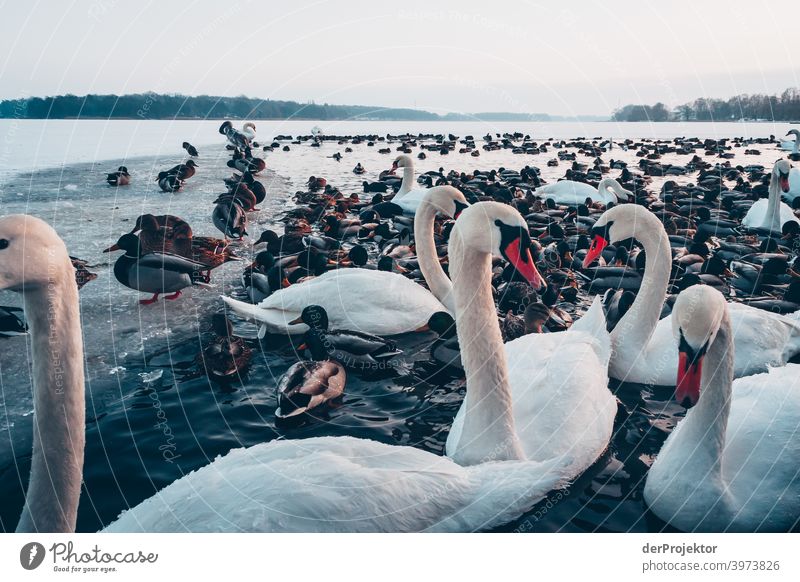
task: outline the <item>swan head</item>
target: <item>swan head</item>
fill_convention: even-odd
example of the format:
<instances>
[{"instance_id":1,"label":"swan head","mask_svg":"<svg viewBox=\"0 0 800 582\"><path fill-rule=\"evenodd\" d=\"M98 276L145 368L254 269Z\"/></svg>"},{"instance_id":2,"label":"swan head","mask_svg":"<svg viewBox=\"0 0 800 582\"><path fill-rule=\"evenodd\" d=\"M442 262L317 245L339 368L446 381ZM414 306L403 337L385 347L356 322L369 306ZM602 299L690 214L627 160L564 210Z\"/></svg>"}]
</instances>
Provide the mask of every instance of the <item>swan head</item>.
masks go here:
<instances>
[{"instance_id":1,"label":"swan head","mask_svg":"<svg viewBox=\"0 0 800 582\"><path fill-rule=\"evenodd\" d=\"M672 312L672 323L673 333L678 341L679 357L678 374L675 395L677 401L687 407L694 405L699 400L703 361L708 349L715 340L728 305L720 292L707 285L695 285L681 292L677 299Z\"/></svg>"},{"instance_id":2,"label":"swan head","mask_svg":"<svg viewBox=\"0 0 800 582\"><path fill-rule=\"evenodd\" d=\"M527 223L518 211L511 206L495 202L480 202L464 210L455 224L451 236L461 240L463 245L484 253L488 253L497 258L505 258L537 291L545 285L531 255L531 242Z\"/></svg>"},{"instance_id":3,"label":"swan head","mask_svg":"<svg viewBox=\"0 0 800 582\"><path fill-rule=\"evenodd\" d=\"M53 228L41 219L26 215L10 215L0 218L0 290L10 290L22 292L28 289L43 288L58 283L63 283L71 279L74 283L74 274L65 245Z\"/></svg>"},{"instance_id":4,"label":"swan head","mask_svg":"<svg viewBox=\"0 0 800 582\"><path fill-rule=\"evenodd\" d=\"M634 237L638 229L649 228L651 223L660 221L644 207L634 204L624 204L612 208L603 213L590 231L591 245L583 262L583 267L587 268L602 252L609 244ZM658 227L654 223L653 227Z\"/></svg>"},{"instance_id":5,"label":"swan head","mask_svg":"<svg viewBox=\"0 0 800 582\"><path fill-rule=\"evenodd\" d=\"M423 199L422 205L431 205L439 212L451 218L457 218L469 205L463 193L455 187L449 186L438 186L429 189Z\"/></svg>"},{"instance_id":6,"label":"swan head","mask_svg":"<svg viewBox=\"0 0 800 582\"><path fill-rule=\"evenodd\" d=\"M602 193L603 188L610 190L620 202L628 202L635 198L634 193L622 187L616 179L612 178L605 178L599 183L598 188Z\"/></svg>"},{"instance_id":7,"label":"swan head","mask_svg":"<svg viewBox=\"0 0 800 582\"><path fill-rule=\"evenodd\" d=\"M794 135L796 138L800 138L800 130L796 129L792 129L787 132L787 137L791 135Z\"/></svg>"},{"instance_id":8,"label":"swan head","mask_svg":"<svg viewBox=\"0 0 800 582\"><path fill-rule=\"evenodd\" d=\"M413 158L409 155L401 154L394 160L390 171L393 175L398 168L404 168L409 167L413 168Z\"/></svg>"},{"instance_id":9,"label":"swan head","mask_svg":"<svg viewBox=\"0 0 800 582\"><path fill-rule=\"evenodd\" d=\"M774 165L772 175L772 183L776 183L780 186L781 190L785 193L789 192L790 187L789 182L789 175L792 167L788 160L784 159L780 160Z\"/></svg>"},{"instance_id":10,"label":"swan head","mask_svg":"<svg viewBox=\"0 0 800 582\"><path fill-rule=\"evenodd\" d=\"M256 131L256 127L254 123L252 122L247 122L243 124L243 130L247 130L248 128L252 130L254 132Z\"/></svg>"}]
</instances>

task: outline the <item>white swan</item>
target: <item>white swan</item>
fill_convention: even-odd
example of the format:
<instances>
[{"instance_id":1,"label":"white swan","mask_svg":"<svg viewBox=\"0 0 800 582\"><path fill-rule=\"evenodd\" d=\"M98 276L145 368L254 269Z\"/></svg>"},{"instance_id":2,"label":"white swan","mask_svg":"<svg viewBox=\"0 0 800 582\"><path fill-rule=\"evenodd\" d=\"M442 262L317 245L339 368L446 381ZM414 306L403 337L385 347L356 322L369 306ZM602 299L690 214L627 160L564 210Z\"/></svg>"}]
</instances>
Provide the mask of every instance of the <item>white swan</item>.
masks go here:
<instances>
[{"instance_id":1,"label":"white swan","mask_svg":"<svg viewBox=\"0 0 800 582\"><path fill-rule=\"evenodd\" d=\"M631 203L612 208L601 215L592 230L593 243L583 263L586 267L600 254L607 244L634 237L641 243L647 257L642 284L633 304L611 333L612 353L609 369L610 376L624 381L666 386L673 385L678 364L677 343L672 334L670 316L659 321L669 282L672 262L669 239L660 220L644 207ZM736 346L735 373L737 377L765 371L769 365L785 365L789 358L800 351L800 324L790 317L774 314L742 304L732 304L730 308Z\"/></svg>"},{"instance_id":2,"label":"white swan","mask_svg":"<svg viewBox=\"0 0 800 582\"><path fill-rule=\"evenodd\" d=\"M418 207L421 203L428 189L426 188L419 188L414 175L414 165L413 160L410 155L402 154L395 159L392 166L391 173L393 173L399 168L403 168L403 177L400 188L391 201L403 209L404 214L415 215Z\"/></svg>"},{"instance_id":3,"label":"white swan","mask_svg":"<svg viewBox=\"0 0 800 582\"><path fill-rule=\"evenodd\" d=\"M626 202L633 197L633 193L623 188L618 181L612 178L604 178L599 183L597 188L585 183L566 180L562 180L552 184L541 186L533 193L546 199L553 199L557 204L568 205L576 205L583 204L588 197L594 202L599 202L606 205L610 203L619 201Z\"/></svg>"},{"instance_id":4,"label":"white swan","mask_svg":"<svg viewBox=\"0 0 800 582\"><path fill-rule=\"evenodd\" d=\"M251 141L255 140L256 136L256 125L252 122L247 122L243 124L241 132L244 135Z\"/></svg>"},{"instance_id":5,"label":"white swan","mask_svg":"<svg viewBox=\"0 0 800 582\"><path fill-rule=\"evenodd\" d=\"M353 268L333 270L320 276L275 292L256 306L223 296L225 303L240 315L261 325L261 332L297 334L305 333L307 326L303 324L290 325L290 322L298 318L305 307L314 304L320 305L327 311L331 327L381 335L393 335L413 331L425 326L433 313L450 310L439 300L452 301L439 293L449 292L449 285L444 289L437 279L432 279L431 291L399 274L375 270ZM460 191L448 186L442 186L426 191L432 205L422 205L423 213L419 219L420 225L415 231L422 228L431 230L430 236L416 246L421 268L437 261L432 235L435 208L452 217L467 203Z\"/></svg>"},{"instance_id":6,"label":"white swan","mask_svg":"<svg viewBox=\"0 0 800 582\"><path fill-rule=\"evenodd\" d=\"M491 290L491 257L502 254L535 284L538 277L529 250L526 221L512 207L492 202L481 202L464 210L450 237L450 264L457 317L456 322L462 360L468 384L467 393L447 440L446 454L462 464L481 463L488 459L525 459L542 461L562 456L571 460L564 470L564 478L572 479L589 467L607 449L617 408L615 399L607 388L610 342L599 297L582 319L566 332L543 335L532 334L503 345ZM508 403L497 398L497 387L507 385ZM485 216L499 217L487 227Z\"/></svg>"},{"instance_id":7,"label":"white swan","mask_svg":"<svg viewBox=\"0 0 800 582\"><path fill-rule=\"evenodd\" d=\"M733 357L732 324L724 297L710 286L694 286L680 293L673 310L674 335L680 344L681 365L677 377L676 399L694 405L669 436L648 473L643 496L651 510L663 520L684 531L732 531L747 532L766 531L789 532L800 518L800 440L798 436L800 413L800 393L796 384L800 373L800 365L792 364L759 375L733 380Z\"/></svg>"},{"instance_id":8,"label":"white swan","mask_svg":"<svg viewBox=\"0 0 800 582\"><path fill-rule=\"evenodd\" d=\"M521 515L553 489L565 485L561 457L545 462L491 462L464 468L448 458L414 449L347 437L275 441L233 451L177 481L122 515L104 531L184 532L189 531L466 531L496 527ZM79 499L85 440L83 357L77 289L68 252L55 232L43 221L25 215L0 218L0 289L22 290L32 338L35 424L31 473L24 509L18 525L19 532L74 532ZM508 403L507 387L499 384L489 397Z\"/></svg>"},{"instance_id":9,"label":"white swan","mask_svg":"<svg viewBox=\"0 0 800 582\"><path fill-rule=\"evenodd\" d=\"M790 204L794 202L794 199L800 196L800 168L792 167L789 174L789 187L788 191L783 193L783 198Z\"/></svg>"},{"instance_id":10,"label":"white swan","mask_svg":"<svg viewBox=\"0 0 800 582\"><path fill-rule=\"evenodd\" d=\"M787 222L793 221L800 224L800 220L795 216L791 208L785 203L781 201L781 193L787 193L790 189L789 178L792 167L788 160L780 160L774 165L770 181L767 199L761 199L755 202L750 208L742 221L743 226L750 228L780 233L783 225Z\"/></svg>"},{"instance_id":11,"label":"white swan","mask_svg":"<svg viewBox=\"0 0 800 582\"><path fill-rule=\"evenodd\" d=\"M790 140L781 140L780 145L781 150L791 151L794 155L800 153L800 130L796 129L792 129L787 132L787 137L790 135L795 135L794 139Z\"/></svg>"}]
</instances>

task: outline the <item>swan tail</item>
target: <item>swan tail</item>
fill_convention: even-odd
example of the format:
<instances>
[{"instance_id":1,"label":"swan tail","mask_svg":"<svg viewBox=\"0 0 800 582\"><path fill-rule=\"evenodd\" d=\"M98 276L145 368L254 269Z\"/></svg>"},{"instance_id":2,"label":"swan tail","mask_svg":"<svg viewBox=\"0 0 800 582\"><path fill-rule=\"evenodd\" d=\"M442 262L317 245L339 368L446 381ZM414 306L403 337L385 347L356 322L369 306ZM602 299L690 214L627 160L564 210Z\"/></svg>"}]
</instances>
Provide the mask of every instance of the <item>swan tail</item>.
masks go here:
<instances>
[{"instance_id":1,"label":"swan tail","mask_svg":"<svg viewBox=\"0 0 800 582\"><path fill-rule=\"evenodd\" d=\"M602 305L602 297L598 295L594 297L592 304L585 314L576 322L570 327L569 332L577 331L586 333L594 339L595 349L600 360L607 364L610 358L611 352L611 348L610 335L607 330L607 321Z\"/></svg>"},{"instance_id":2,"label":"swan tail","mask_svg":"<svg viewBox=\"0 0 800 582\"><path fill-rule=\"evenodd\" d=\"M574 460L567 455L541 462L527 461L505 461L484 463L465 468L469 471L471 481L475 484L474 495L475 502L469 503L466 507L430 529L434 531L476 531L494 528L512 521L549 497L563 496L563 489L570 484L569 470Z\"/></svg>"},{"instance_id":3,"label":"swan tail","mask_svg":"<svg viewBox=\"0 0 800 582\"><path fill-rule=\"evenodd\" d=\"M225 296L221 296L223 301L229 309L244 319L255 323L260 326L259 337L263 337L265 332L294 335L299 334L303 334L308 328L303 324L291 325L290 322L296 318L299 314L292 312L271 308L265 308Z\"/></svg>"}]
</instances>

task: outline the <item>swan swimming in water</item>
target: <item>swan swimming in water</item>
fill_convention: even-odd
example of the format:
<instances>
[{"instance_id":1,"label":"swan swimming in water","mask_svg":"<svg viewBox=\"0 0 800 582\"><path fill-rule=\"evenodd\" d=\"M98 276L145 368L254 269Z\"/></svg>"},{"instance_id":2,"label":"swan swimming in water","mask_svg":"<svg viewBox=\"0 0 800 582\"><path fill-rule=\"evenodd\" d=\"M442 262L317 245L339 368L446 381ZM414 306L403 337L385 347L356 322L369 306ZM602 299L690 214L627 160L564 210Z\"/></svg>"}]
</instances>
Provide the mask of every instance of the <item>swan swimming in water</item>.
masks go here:
<instances>
[{"instance_id":1,"label":"swan swimming in water","mask_svg":"<svg viewBox=\"0 0 800 582\"><path fill-rule=\"evenodd\" d=\"M684 531L788 532L795 527L800 516L800 440L797 436L800 413L800 393L796 386L800 365L792 364L757 375L734 380L732 323L724 297L709 286L694 286L680 293L673 310L672 325L680 356L675 395L678 401L693 406L668 437L647 475L643 498L659 518Z\"/></svg>"},{"instance_id":2,"label":"swan swimming in water","mask_svg":"<svg viewBox=\"0 0 800 582\"><path fill-rule=\"evenodd\" d=\"M795 222L800 224L800 220L794 214L791 208L785 203L781 201L781 194L790 193L790 174L793 169L790 163L786 160L780 160L774 164L769 186L768 199L761 199L755 202L750 208L742 221L742 225L754 229L776 233L781 233L783 225L788 222Z\"/></svg>"},{"instance_id":3,"label":"swan swimming in water","mask_svg":"<svg viewBox=\"0 0 800 582\"><path fill-rule=\"evenodd\" d=\"M646 255L645 270L641 286L633 303L611 333L612 353L609 369L610 376L623 381L668 386L674 385L678 363L677 343L672 334L671 315L659 320L667 292L672 264L670 242L662 223L653 213L641 206L633 204L623 204L606 211L597 221L591 232L594 240L584 260L584 267L589 266L609 243L634 238L640 242ZM792 318L771 313L741 304L732 304L729 309L734 326L734 338L736 345L735 372L737 377L764 371L771 365L783 365L794 355L800 352L800 324Z\"/></svg>"},{"instance_id":4,"label":"swan swimming in water","mask_svg":"<svg viewBox=\"0 0 800 582\"><path fill-rule=\"evenodd\" d=\"M403 177L400 188L391 201L401 207L405 215L415 215L418 208L424 198L428 188L418 188L415 179L413 158L403 153L394 160L391 170L392 174L399 168L403 168Z\"/></svg>"},{"instance_id":5,"label":"swan swimming in water","mask_svg":"<svg viewBox=\"0 0 800 582\"><path fill-rule=\"evenodd\" d=\"M787 132L787 137L794 134L794 139L790 140L781 140L780 146L781 150L790 151L794 154L800 153L800 130L796 129L792 129Z\"/></svg>"},{"instance_id":6,"label":"swan swimming in water","mask_svg":"<svg viewBox=\"0 0 800 582\"><path fill-rule=\"evenodd\" d=\"M599 202L605 205L619 201L626 202L633 197L633 193L623 188L618 181L612 178L604 178L599 183L597 189L586 183L567 180L562 180L552 184L541 186L535 190L534 194L545 199L553 199L557 204L574 206L585 203L586 199L590 198L593 202Z\"/></svg>"},{"instance_id":7,"label":"swan swimming in water","mask_svg":"<svg viewBox=\"0 0 800 582\"><path fill-rule=\"evenodd\" d=\"M450 459L410 447L388 445L370 440L345 437L321 437L302 440L282 440L234 450L180 479L123 514L103 531L185 532L190 531L468 531L495 527L518 517L554 488L566 485L564 466L571 459L557 456L549 461L491 461L464 468ZM32 335L35 424L31 473L25 503L17 532L73 532L76 524L85 444L85 414L83 352L77 289L65 245L49 225L33 217L17 215L0 218L0 288L23 292ZM499 231L493 237L461 232L466 248L491 240L509 245L502 254L513 257L520 240L501 238ZM482 231L498 228L506 216L478 212L485 219ZM499 383L487 396L509 406L507 386ZM470 285L458 290L457 305L474 293L474 282L464 281ZM478 247L478 252L490 252L491 248ZM482 350L474 344L466 350Z\"/></svg>"},{"instance_id":8,"label":"swan swimming in water","mask_svg":"<svg viewBox=\"0 0 800 582\"><path fill-rule=\"evenodd\" d=\"M223 296L225 303L239 315L260 325L262 336L266 331L285 334L303 334L309 329L306 324L292 325L306 306L317 304L325 309L332 327L383 336L410 332L425 327L433 313L450 310L439 301L443 296L438 294L444 289L434 281L430 291L415 282L397 273L356 268L347 268L327 272L320 276L272 293L257 306ZM435 213L430 213L430 208L435 208L452 217L467 205L462 193L453 187L441 186L428 191L432 205L419 206L426 209L420 217L421 228L432 230L431 235L416 242L421 266L437 260L432 232Z\"/></svg>"}]
</instances>

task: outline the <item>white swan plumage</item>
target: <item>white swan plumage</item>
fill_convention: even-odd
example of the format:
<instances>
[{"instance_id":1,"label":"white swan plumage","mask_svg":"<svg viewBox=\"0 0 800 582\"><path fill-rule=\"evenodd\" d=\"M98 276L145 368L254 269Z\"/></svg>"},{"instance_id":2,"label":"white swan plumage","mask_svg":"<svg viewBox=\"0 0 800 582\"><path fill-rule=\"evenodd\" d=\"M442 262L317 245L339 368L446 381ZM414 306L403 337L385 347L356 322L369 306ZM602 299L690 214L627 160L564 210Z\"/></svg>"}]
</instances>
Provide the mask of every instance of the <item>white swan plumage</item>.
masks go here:
<instances>
[{"instance_id":1,"label":"white swan plumage","mask_svg":"<svg viewBox=\"0 0 800 582\"><path fill-rule=\"evenodd\" d=\"M618 181L612 178L604 178L599 183L597 189L588 183L564 180L538 187L535 191L535 195L540 196L545 199L552 199L558 204L575 206L580 204L584 204L587 198L606 205L620 201L626 202L633 197L633 193L623 188Z\"/></svg>"},{"instance_id":2,"label":"white swan plumage","mask_svg":"<svg viewBox=\"0 0 800 582\"><path fill-rule=\"evenodd\" d=\"M584 471L605 451L611 436L617 407L615 398L607 388L610 340L600 302L598 297L585 316L568 331L562 333L526 335L503 346L490 290L489 265L491 245L503 245L504 230L510 227L528 233L525 221L513 207L482 201L463 212L450 238L450 271L456 296L457 330L466 377L476 388L470 386L449 434L446 447L447 454L463 464L478 463L487 458L519 458L542 461L561 456L570 457L570 462L564 469L564 478L571 479ZM512 417L490 423L486 420L501 415L494 409L493 386L508 383L510 404L502 409L513 411ZM469 227L490 212L486 209L493 209L494 215L503 217L500 229ZM458 235L464 231L482 234L468 245L474 247L483 241L483 253L462 253L461 248L467 244ZM476 279L481 285L470 296L459 295L459 288ZM529 248L529 242L523 242L518 248ZM528 250L524 255L534 265Z\"/></svg>"},{"instance_id":3,"label":"white swan plumage","mask_svg":"<svg viewBox=\"0 0 800 582\"><path fill-rule=\"evenodd\" d=\"M435 279L428 281L432 291L399 274L375 270L351 268L330 271L320 276L275 292L258 304L254 305L223 296L225 303L241 316L260 324L262 332L297 334L306 333L306 324L291 324L308 305L317 304L326 309L332 327L380 335L392 335L414 331L425 326L433 313L444 311L452 312L452 308L442 304L441 299L453 306L446 296L450 286L444 287ZM418 241L417 250L421 267L437 260L432 236L433 222L437 210L452 217L467 204L463 194L452 186L439 186L425 192L432 204L419 206L420 214L415 231L427 235ZM431 269L425 269L422 274L431 273ZM421 231L430 229L429 236Z\"/></svg>"},{"instance_id":4,"label":"white swan plumage","mask_svg":"<svg viewBox=\"0 0 800 582\"><path fill-rule=\"evenodd\" d=\"M674 385L678 363L677 340L673 337L671 315L659 321L669 282L672 259L669 239L661 221L646 208L631 203L614 207L601 215L592 230L593 243L584 262L585 267L593 261L607 244L635 237L642 245L647 258L642 284L633 304L611 332L612 353L609 369L610 376L623 381L666 386ZM735 374L739 377L765 371L771 366L784 366L792 356L800 352L800 323L794 317L775 314L742 304L732 304L729 308L733 326L736 349Z\"/></svg>"},{"instance_id":5,"label":"white swan plumage","mask_svg":"<svg viewBox=\"0 0 800 582\"><path fill-rule=\"evenodd\" d=\"M781 140L780 144L780 148L786 151L790 151L795 154L800 153L800 130L796 129L792 129L787 132L786 138L787 137L794 134L794 139L788 140Z\"/></svg>"},{"instance_id":6,"label":"white swan plumage","mask_svg":"<svg viewBox=\"0 0 800 582\"><path fill-rule=\"evenodd\" d=\"M241 132L244 135L251 141L255 140L256 136L256 125L252 122L244 122Z\"/></svg>"},{"instance_id":7,"label":"white swan plumage","mask_svg":"<svg viewBox=\"0 0 800 582\"><path fill-rule=\"evenodd\" d=\"M572 459L560 455L543 462L527 460L492 461L465 467L448 458L412 448L347 437L322 437L309 439L276 441L234 450L178 480L130 510L125 511L103 531L193 532L292 531L469 531L495 527L516 518L545 497L550 490L567 485L564 468ZM67 250L58 235L44 221L24 216L0 218L0 238L10 243L0 250L0 289L23 291L33 344L34 364L34 452L26 502L17 530L23 532L73 532L76 524L85 442L83 355L77 288ZM507 385L496 385L488 394L502 406L508 404ZM460 296L473 294L475 282L467 280ZM53 338L60 351L53 353Z\"/></svg>"},{"instance_id":8,"label":"white swan plumage","mask_svg":"<svg viewBox=\"0 0 800 582\"><path fill-rule=\"evenodd\" d=\"M757 375L733 380L732 324L724 297L714 288L694 285L680 294L673 309L673 323L676 340L680 339L682 365L677 378L676 398L693 406L668 437L647 475L643 498L659 518L684 531L788 532L796 525L800 515L800 440L797 435L800 416L800 393L796 384L800 373L800 365L792 364Z\"/></svg>"},{"instance_id":9,"label":"white swan plumage","mask_svg":"<svg viewBox=\"0 0 800 582\"><path fill-rule=\"evenodd\" d=\"M794 214L791 208L785 203L781 201L781 195L790 192L790 175L792 168L790 163L786 160L780 160L774 165L770 181L767 199L761 199L755 202L750 208L742 221L743 226L750 228L780 233L784 224L791 221L800 224L800 220Z\"/></svg>"},{"instance_id":10,"label":"white swan plumage","mask_svg":"<svg viewBox=\"0 0 800 582\"><path fill-rule=\"evenodd\" d=\"M403 176L400 188L391 201L403 209L404 214L411 215L415 215L418 208L427 193L428 188L419 188L415 180L413 159L409 155L403 154L395 159L391 170L393 174L398 168L403 168Z\"/></svg>"}]
</instances>

